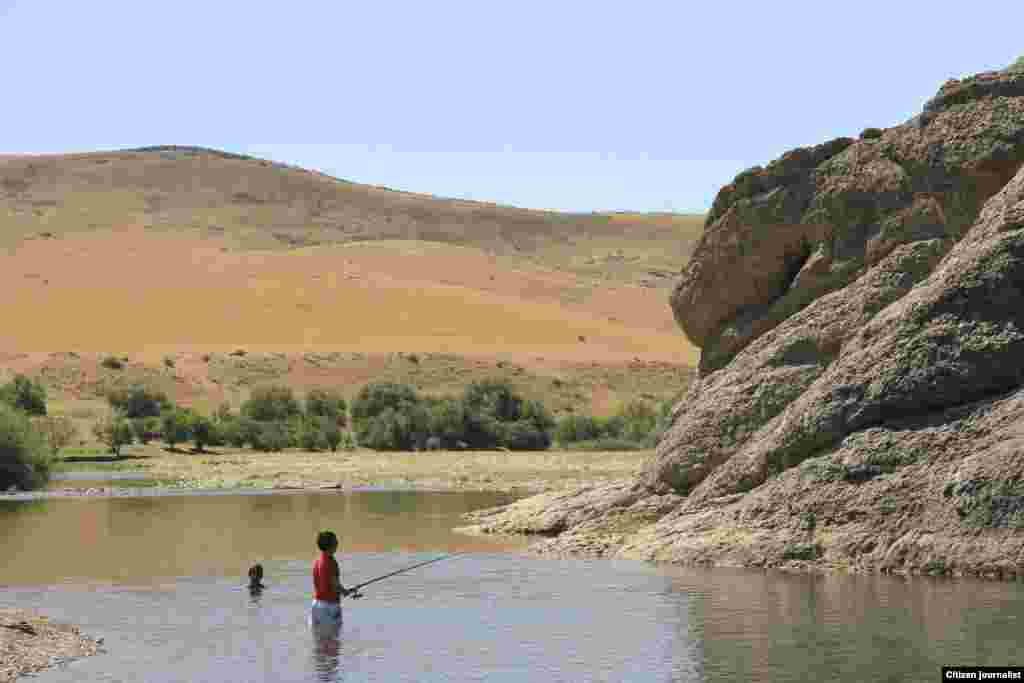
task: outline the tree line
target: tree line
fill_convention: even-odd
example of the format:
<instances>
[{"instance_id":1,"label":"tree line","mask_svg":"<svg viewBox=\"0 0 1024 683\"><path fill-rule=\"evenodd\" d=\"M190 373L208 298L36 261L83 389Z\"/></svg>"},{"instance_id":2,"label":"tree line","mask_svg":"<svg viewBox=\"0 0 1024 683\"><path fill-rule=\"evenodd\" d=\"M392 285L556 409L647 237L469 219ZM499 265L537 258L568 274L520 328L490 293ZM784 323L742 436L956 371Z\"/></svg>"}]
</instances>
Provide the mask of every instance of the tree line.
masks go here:
<instances>
[{"instance_id":1,"label":"tree line","mask_svg":"<svg viewBox=\"0 0 1024 683\"><path fill-rule=\"evenodd\" d=\"M413 386L397 383L371 383L362 387L349 405L337 388L311 387L300 400L289 386L275 385L255 387L236 413L227 402L208 415L173 403L165 393L140 385L116 389L106 394L111 413L94 424L92 434L116 456L124 445L161 441L172 449L189 443L197 453L218 445L272 452L295 448L312 451L364 448L385 451L471 449L544 450L551 447L611 450L653 447L668 426L670 402L656 404L634 399L610 417L568 414L556 420L541 401L523 399L507 381L485 380L467 385L460 396L421 396ZM73 419L47 415L45 386L20 374L0 389L0 488L45 475L55 455L77 437Z\"/></svg>"}]
</instances>

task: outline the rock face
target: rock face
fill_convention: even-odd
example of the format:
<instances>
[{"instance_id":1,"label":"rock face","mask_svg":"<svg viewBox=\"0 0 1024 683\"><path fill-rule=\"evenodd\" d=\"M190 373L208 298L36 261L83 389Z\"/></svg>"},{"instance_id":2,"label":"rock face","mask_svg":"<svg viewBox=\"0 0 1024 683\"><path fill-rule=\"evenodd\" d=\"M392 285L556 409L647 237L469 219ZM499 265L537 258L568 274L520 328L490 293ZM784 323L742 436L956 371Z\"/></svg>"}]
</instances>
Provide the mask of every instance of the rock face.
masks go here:
<instances>
[{"instance_id":1,"label":"rock face","mask_svg":"<svg viewBox=\"0 0 1024 683\"><path fill-rule=\"evenodd\" d=\"M795 150L764 167L747 170L719 192L699 245L673 293L670 304L681 327L702 349L700 377L674 411L672 425L642 473L610 507L608 497L576 498L571 516L549 506L543 516L564 521L549 549L590 547L579 540L608 530L601 552L674 561L753 565L808 564L941 573L1024 574L1024 214L1024 72L994 72L947 83L912 121L860 139L840 138L816 147ZM525 503L480 521L484 528L528 528ZM623 535L610 510L646 509Z\"/></svg>"}]
</instances>

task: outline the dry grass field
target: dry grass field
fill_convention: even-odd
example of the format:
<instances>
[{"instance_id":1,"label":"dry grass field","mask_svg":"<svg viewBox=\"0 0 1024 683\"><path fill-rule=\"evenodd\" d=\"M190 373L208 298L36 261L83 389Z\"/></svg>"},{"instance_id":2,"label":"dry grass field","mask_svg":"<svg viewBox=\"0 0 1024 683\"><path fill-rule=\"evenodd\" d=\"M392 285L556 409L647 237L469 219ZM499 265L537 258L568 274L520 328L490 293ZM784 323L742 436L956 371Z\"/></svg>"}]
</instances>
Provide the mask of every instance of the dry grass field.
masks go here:
<instances>
[{"instance_id":1,"label":"dry grass field","mask_svg":"<svg viewBox=\"0 0 1024 683\"><path fill-rule=\"evenodd\" d=\"M210 448L208 453L176 453L151 444L126 447L123 452L129 458L116 462L117 468L143 472L145 477L164 486L210 487L311 488L326 486L356 487L367 486L432 488L450 490L536 491L624 479L633 475L652 451L584 451L502 452L480 451L382 452L361 449L337 452L307 452L291 449L277 453L262 453L225 447ZM100 485L95 482L68 482L71 488L56 480L52 487L72 491L76 487Z\"/></svg>"},{"instance_id":2,"label":"dry grass field","mask_svg":"<svg viewBox=\"0 0 1024 683\"><path fill-rule=\"evenodd\" d=\"M52 407L87 422L102 408L101 395L108 387L140 380L159 385L181 402L202 407L241 402L253 384L274 380L298 387L333 383L352 395L366 380L410 381L428 394L454 393L469 380L497 375L509 379L529 395L547 399L555 408L607 412L635 395L668 398L684 387L698 352L676 328L667 300L670 287L700 235L703 217L665 214L564 214L445 199L355 184L272 162L194 148L155 148L145 151L0 158L0 321L0 378L20 371L41 376L51 389ZM109 371L98 362L109 353L130 359L125 370Z\"/></svg>"}]
</instances>

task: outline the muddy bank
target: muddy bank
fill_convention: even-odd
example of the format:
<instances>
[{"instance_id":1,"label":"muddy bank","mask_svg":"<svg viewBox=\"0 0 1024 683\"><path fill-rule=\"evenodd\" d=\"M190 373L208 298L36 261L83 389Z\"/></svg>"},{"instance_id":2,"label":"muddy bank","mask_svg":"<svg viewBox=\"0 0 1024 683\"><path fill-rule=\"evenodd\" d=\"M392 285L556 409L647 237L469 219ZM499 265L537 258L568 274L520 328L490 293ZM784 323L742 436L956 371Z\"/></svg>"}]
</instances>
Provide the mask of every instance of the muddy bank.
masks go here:
<instances>
[{"instance_id":1,"label":"muddy bank","mask_svg":"<svg viewBox=\"0 0 1024 683\"><path fill-rule=\"evenodd\" d=\"M50 622L47 618L26 610L10 609L0 609L0 683L13 682L18 676L36 673L70 660L97 654L102 643L80 633L78 627Z\"/></svg>"}]
</instances>

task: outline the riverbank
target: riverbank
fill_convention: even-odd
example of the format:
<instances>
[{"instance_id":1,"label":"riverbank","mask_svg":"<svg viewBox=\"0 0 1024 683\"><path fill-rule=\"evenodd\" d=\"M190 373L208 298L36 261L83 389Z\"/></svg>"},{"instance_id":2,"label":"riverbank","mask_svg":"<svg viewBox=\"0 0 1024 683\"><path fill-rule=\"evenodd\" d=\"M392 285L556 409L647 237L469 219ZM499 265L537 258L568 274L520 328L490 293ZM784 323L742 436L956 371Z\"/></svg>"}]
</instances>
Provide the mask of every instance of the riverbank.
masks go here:
<instances>
[{"instance_id":1,"label":"riverbank","mask_svg":"<svg viewBox=\"0 0 1024 683\"><path fill-rule=\"evenodd\" d=\"M76 457L59 465L56 471L91 470L132 471L158 487L218 489L246 488L285 489L352 488L369 486L453 490L482 490L533 493L621 480L633 477L652 451L462 451L382 452L360 449L335 453L288 450L277 453L266 453L230 448L215 448L203 453L172 451L160 446L150 445L124 449L121 458L113 460L99 456L95 459ZM101 494L106 488L99 481L86 486L66 487L56 480L51 487L52 495Z\"/></svg>"},{"instance_id":2,"label":"riverbank","mask_svg":"<svg viewBox=\"0 0 1024 683\"><path fill-rule=\"evenodd\" d=\"M51 622L46 618L27 610L15 609L0 609L0 683L8 683L25 674L33 674L68 660L95 655L101 642L81 634L78 627Z\"/></svg>"}]
</instances>

